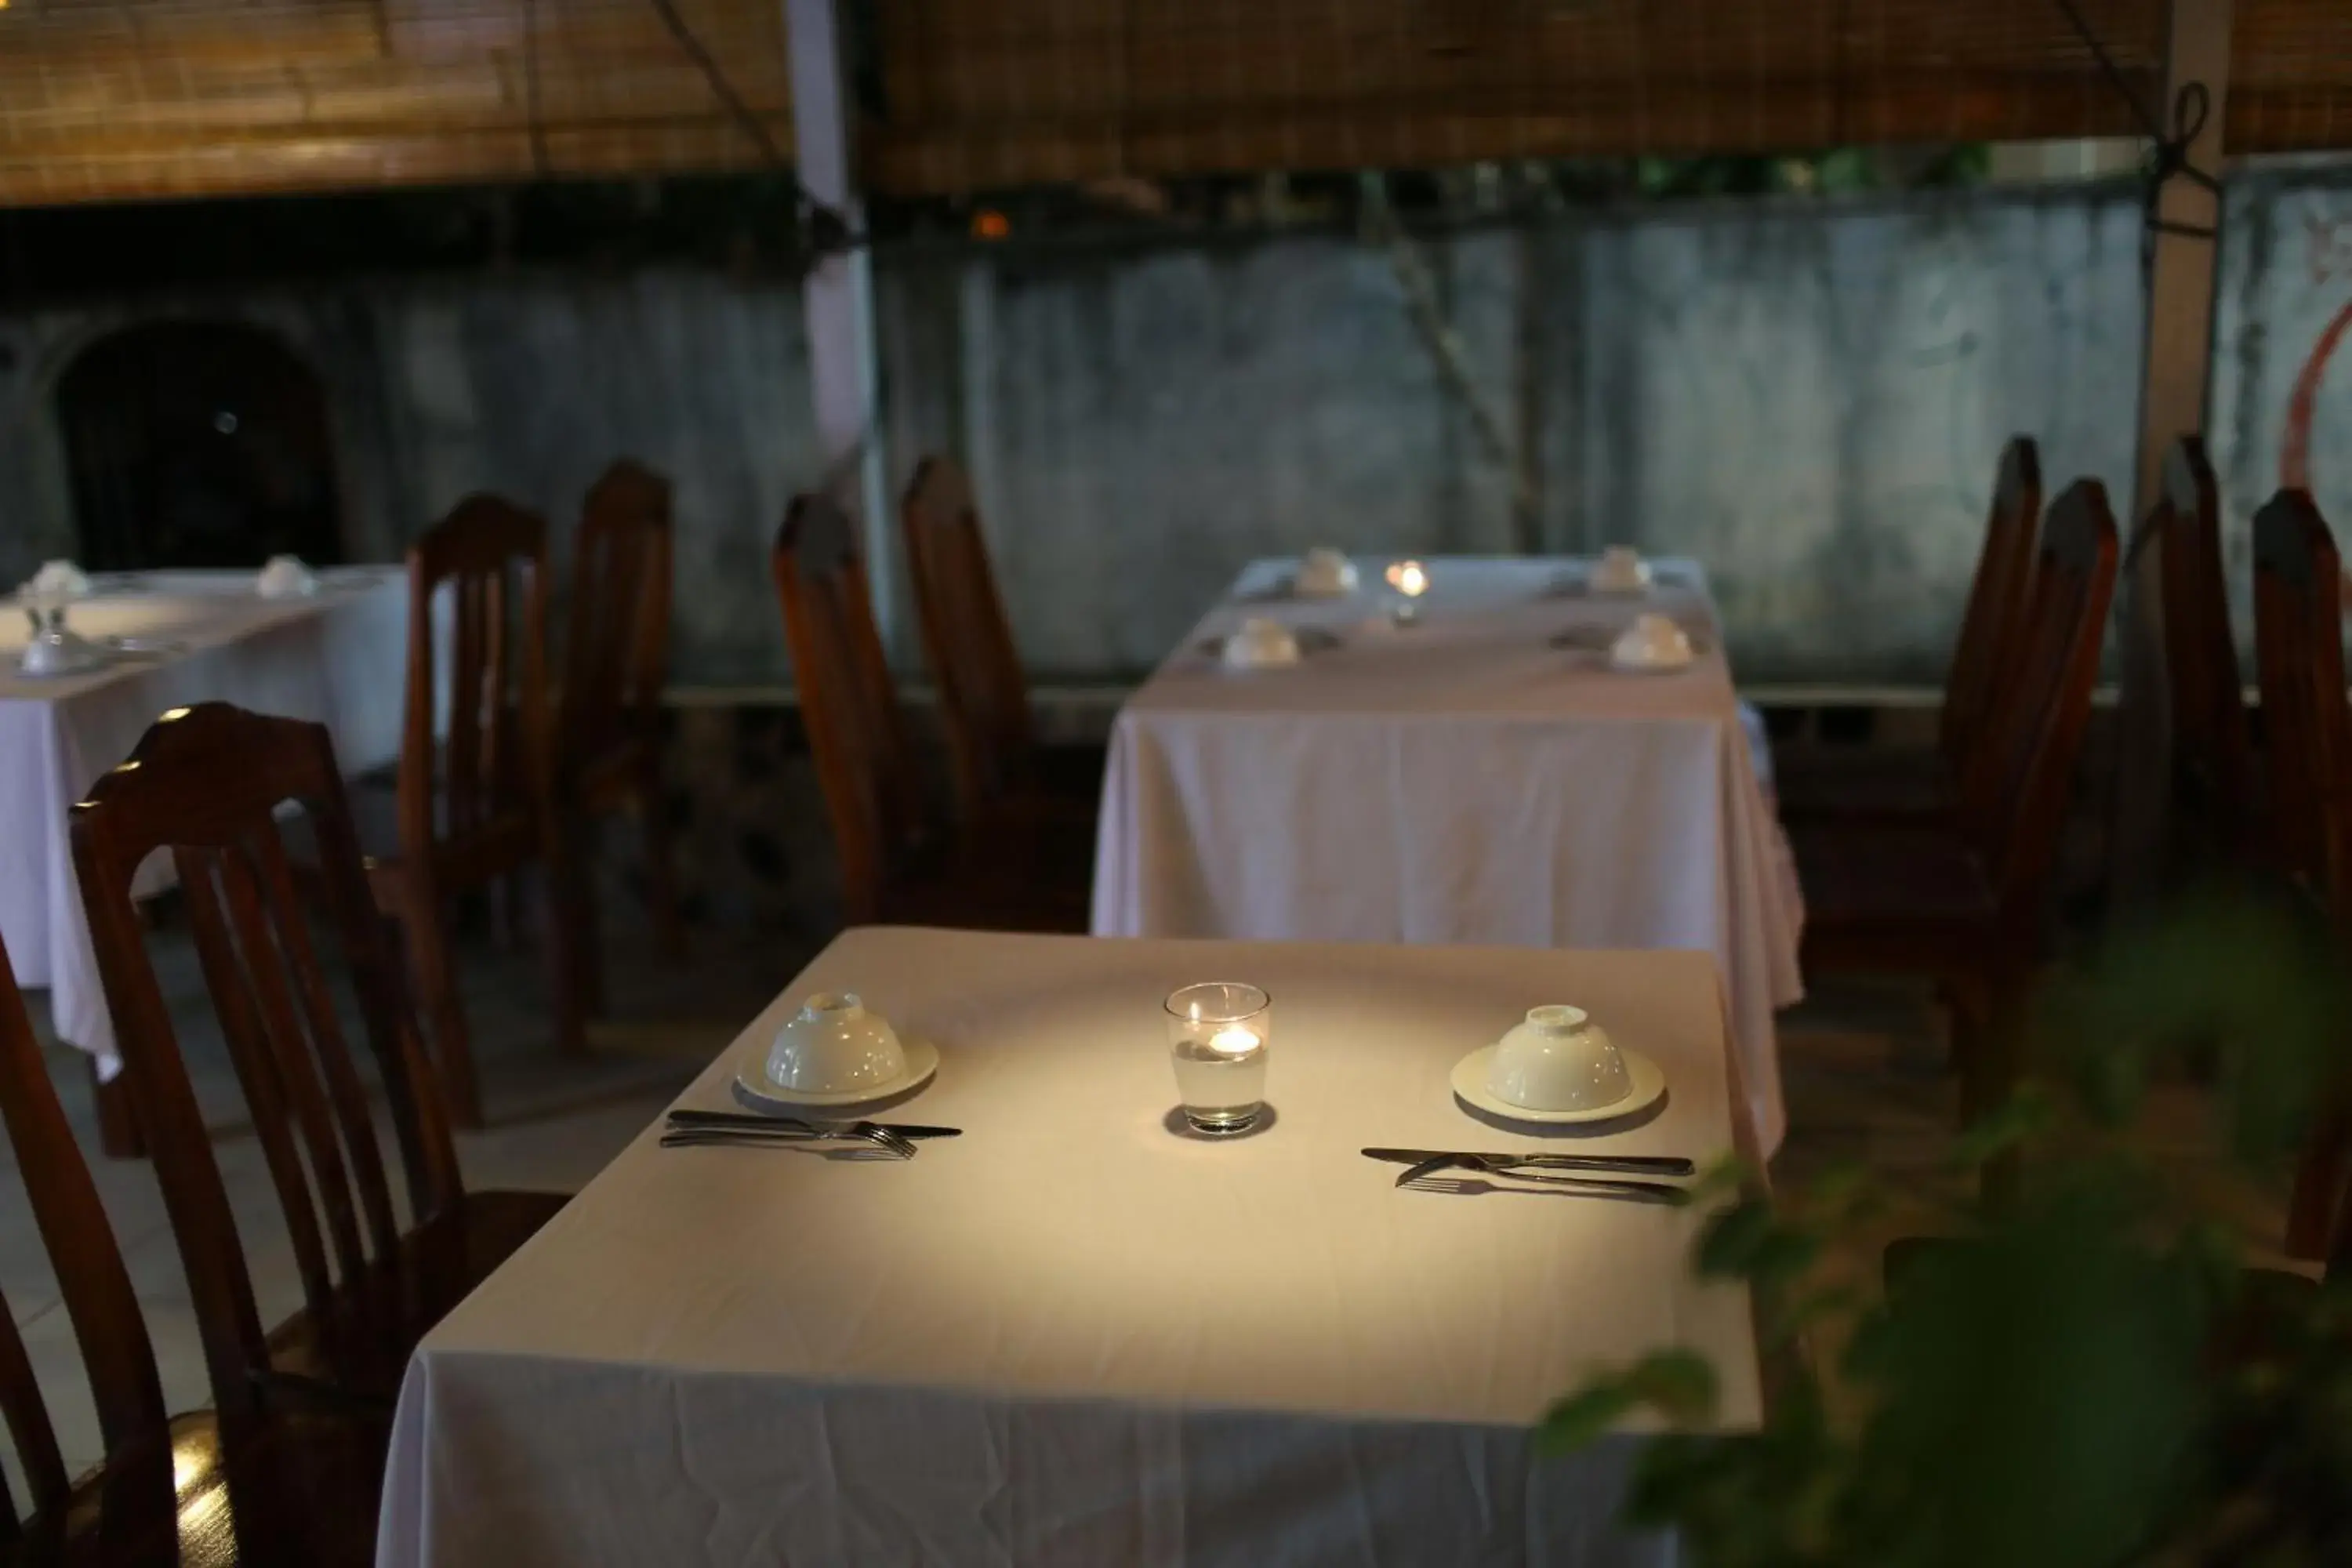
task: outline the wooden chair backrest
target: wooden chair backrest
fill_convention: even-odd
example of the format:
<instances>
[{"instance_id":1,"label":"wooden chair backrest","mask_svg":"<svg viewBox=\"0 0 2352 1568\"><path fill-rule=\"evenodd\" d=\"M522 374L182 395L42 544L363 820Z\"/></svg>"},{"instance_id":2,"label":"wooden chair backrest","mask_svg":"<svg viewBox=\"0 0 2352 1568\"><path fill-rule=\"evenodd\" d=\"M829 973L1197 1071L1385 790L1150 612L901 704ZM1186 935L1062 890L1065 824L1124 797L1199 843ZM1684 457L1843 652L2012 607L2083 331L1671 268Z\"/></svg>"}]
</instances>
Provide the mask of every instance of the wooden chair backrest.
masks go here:
<instances>
[{"instance_id":1,"label":"wooden chair backrest","mask_svg":"<svg viewBox=\"0 0 2352 1568\"><path fill-rule=\"evenodd\" d=\"M2017 436L2002 447L1979 555L1949 669L1940 725L1939 746L1957 776L1966 769L1975 745L2000 713L2006 673L2017 656L2018 630L2029 605L2042 508L2042 485L2037 446L2030 437Z\"/></svg>"},{"instance_id":2,"label":"wooden chair backrest","mask_svg":"<svg viewBox=\"0 0 2352 1568\"><path fill-rule=\"evenodd\" d=\"M495 496L468 497L414 543L409 551L410 602L407 679L398 784L403 853L421 858L436 847L528 829L548 790L550 733L545 654L547 531L542 520ZM436 622L446 619L446 668L436 652ZM450 603L446 617L436 615L435 601L446 584Z\"/></svg>"},{"instance_id":3,"label":"wooden chair backrest","mask_svg":"<svg viewBox=\"0 0 2352 1568\"><path fill-rule=\"evenodd\" d=\"M623 459L609 468L587 493L572 555L572 586L568 606L566 659L556 722L557 779L569 780L653 741L658 727L672 608L672 489L667 480L632 460Z\"/></svg>"},{"instance_id":4,"label":"wooden chair backrest","mask_svg":"<svg viewBox=\"0 0 2352 1568\"><path fill-rule=\"evenodd\" d=\"M79 1347L106 1449L110 1456L135 1447L152 1448L166 1436L168 1421L152 1344L116 1240L35 1039L5 946L0 946L0 1115ZM72 1484L13 1314L0 1301L0 1409L18 1458L33 1514L51 1514L65 1503ZM0 1543L14 1540L21 1531L15 1500L0 1477Z\"/></svg>"},{"instance_id":5,"label":"wooden chair backrest","mask_svg":"<svg viewBox=\"0 0 2352 1568\"><path fill-rule=\"evenodd\" d=\"M1994 730L1979 749L1964 789L1963 820L1993 872L2001 907L2009 919L2036 920L2055 853L2098 672L2117 567L2118 534L2103 486L2082 479L2053 501L2042 524L2026 609L2017 630L2017 651Z\"/></svg>"},{"instance_id":6,"label":"wooden chair backrest","mask_svg":"<svg viewBox=\"0 0 2352 1568\"><path fill-rule=\"evenodd\" d=\"M276 814L284 802L299 804L314 840L327 925L341 945L399 1141L414 1216L423 1222L462 1196L456 1153L437 1082L426 1060L364 868L331 741L324 727L210 703L167 713L71 813L71 837L82 896L140 1125L150 1147L185 1268L217 1406L247 1409L258 1398L254 1374L269 1364L249 1276L218 1167L131 897L132 874L153 851L171 852L209 992L284 1215L309 1306L324 1312L341 1285L397 1273L401 1239L363 1085L347 1047Z\"/></svg>"},{"instance_id":7,"label":"wooden chair backrest","mask_svg":"<svg viewBox=\"0 0 2352 1568\"><path fill-rule=\"evenodd\" d=\"M2223 574L2218 485L2201 440L2185 436L2167 453L2162 488L2149 528L2158 548L2172 753L2189 804L2230 843L2243 827L2249 745L2243 696Z\"/></svg>"},{"instance_id":8,"label":"wooden chair backrest","mask_svg":"<svg viewBox=\"0 0 2352 1568\"><path fill-rule=\"evenodd\" d=\"M2352 824L2347 823L2343 802L2352 759L2352 710L2347 710L2341 623L2341 565L2333 536L2306 491L2283 489L2256 513L2253 525L2257 673L2263 719L2269 796L2269 852L2278 871L2305 885L2311 894L2343 921L2351 893Z\"/></svg>"},{"instance_id":9,"label":"wooden chair backrest","mask_svg":"<svg viewBox=\"0 0 2352 1568\"><path fill-rule=\"evenodd\" d=\"M874 616L867 579L849 517L837 503L822 494L802 494L792 501L773 545L772 566L802 707L842 863L848 917L854 922L877 919L888 883L925 834L921 797L901 714Z\"/></svg>"},{"instance_id":10,"label":"wooden chair backrest","mask_svg":"<svg viewBox=\"0 0 2352 1568\"><path fill-rule=\"evenodd\" d=\"M988 548L965 476L954 462L934 455L919 463L902 502L902 524L927 656L940 695L960 807L971 816L991 800L1032 782L1035 742L1026 681L992 566Z\"/></svg>"}]
</instances>

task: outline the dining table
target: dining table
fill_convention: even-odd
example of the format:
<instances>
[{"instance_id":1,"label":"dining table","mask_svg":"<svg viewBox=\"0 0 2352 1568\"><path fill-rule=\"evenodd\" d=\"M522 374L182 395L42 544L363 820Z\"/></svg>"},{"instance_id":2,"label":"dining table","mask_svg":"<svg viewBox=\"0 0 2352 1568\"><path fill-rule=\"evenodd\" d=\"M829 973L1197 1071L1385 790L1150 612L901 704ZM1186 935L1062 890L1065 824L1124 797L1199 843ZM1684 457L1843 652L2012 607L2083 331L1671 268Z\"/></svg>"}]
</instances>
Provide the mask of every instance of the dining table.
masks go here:
<instances>
[{"instance_id":1,"label":"dining table","mask_svg":"<svg viewBox=\"0 0 2352 1568\"><path fill-rule=\"evenodd\" d=\"M1317 597L1298 593L1297 560L1255 561L1121 709L1112 727L1098 821L1089 927L1094 934L1697 951L1713 956L1727 992L1755 1138L1768 1155L1785 1131L1774 1014L1801 998L1802 893L1770 797L1761 725L1737 695L1717 606L1699 563L1655 559L1633 591L1611 592L1590 558L1442 557L1412 563L1412 576L1365 560L1351 590ZM1611 658L1612 646L1643 615L1671 619L1691 644L1680 668L1627 668ZM1228 638L1255 619L1287 627L1301 652L1294 663L1237 668L1222 657Z\"/></svg>"},{"instance_id":2,"label":"dining table","mask_svg":"<svg viewBox=\"0 0 2352 1568\"><path fill-rule=\"evenodd\" d=\"M47 989L55 1037L92 1055L103 1079L119 1070L116 1043L74 870L68 832L68 809L103 773L121 763L161 714L207 700L326 724L347 772L380 766L398 754L408 613L405 569L396 565L321 568L311 591L266 598L254 571L172 570L99 575L66 612L68 629L100 648L105 662L83 673L36 677L19 666L32 627L23 616L0 620L0 926L20 987ZM169 861L159 856L142 868L133 891L149 897L171 884Z\"/></svg>"},{"instance_id":3,"label":"dining table","mask_svg":"<svg viewBox=\"0 0 2352 1568\"><path fill-rule=\"evenodd\" d=\"M379 1527L378 1568L814 1562L1049 1565L1467 1563L1648 1568L1677 1562L1674 1539L1617 1521L1631 1466L1654 1431L1637 1418L1574 1453L1539 1447L1534 1428L1552 1402L1591 1374L1669 1346L1707 1357L1720 1386L1702 1431L1752 1430L1763 1408L1757 1335L1745 1283L1695 1277L1687 1258L1707 1205L1622 1200L1501 1173L1409 1182L1365 1147L1686 1156L1699 1169L1748 1142L1717 966L1706 953L1071 937L872 926L840 934L680 1095L676 1108L715 1112L752 1103L773 1039L806 996L847 994L939 1056L936 1077L896 1104L829 1113L954 1129L898 1160L861 1143L663 1146L658 1122L637 1139L421 1342L400 1389ZM1474 1110L1449 1087L1455 1065L1541 1006L1566 1003L1663 1071L1664 1094L1639 1114L1574 1126L1530 1126ZM1246 1133L1212 1139L1181 1118L1166 1026L1170 994L1199 981L1240 982L1267 994L1265 1108Z\"/></svg>"}]
</instances>

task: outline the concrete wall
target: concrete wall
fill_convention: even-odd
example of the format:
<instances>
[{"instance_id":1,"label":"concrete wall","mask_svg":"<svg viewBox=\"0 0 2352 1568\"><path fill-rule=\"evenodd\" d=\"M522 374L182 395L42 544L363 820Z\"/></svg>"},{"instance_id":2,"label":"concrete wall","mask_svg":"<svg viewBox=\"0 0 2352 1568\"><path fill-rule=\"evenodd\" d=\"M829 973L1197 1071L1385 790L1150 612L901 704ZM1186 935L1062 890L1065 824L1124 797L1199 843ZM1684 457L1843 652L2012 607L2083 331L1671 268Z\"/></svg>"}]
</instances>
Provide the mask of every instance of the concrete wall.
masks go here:
<instances>
[{"instance_id":1,"label":"concrete wall","mask_svg":"<svg viewBox=\"0 0 2352 1568\"><path fill-rule=\"evenodd\" d=\"M1619 542L1702 556L1712 567L1744 673L1756 679L1936 679L1966 590L1999 444L2015 429L2038 433L2055 472L2128 476L2139 329L2136 205L2128 193L2076 191L1844 208L1747 204L1455 237L1425 245L1475 381L1534 449L1540 544L1565 551ZM1509 472L1481 443L1409 316L1403 288L1383 250L1336 237L1160 253L943 261L892 276L890 368L900 441L967 443L1029 656L1043 669L1147 666L1244 560L1325 541L1377 552L1501 552L1513 548Z\"/></svg>"},{"instance_id":2,"label":"concrete wall","mask_svg":"<svg viewBox=\"0 0 2352 1568\"><path fill-rule=\"evenodd\" d=\"M1997 447L2012 430L2039 436L2053 480L2094 473L2126 504L2141 325L2137 193L2115 186L1990 192L1865 204L1707 204L1449 236L1422 245L1470 377L1529 457L1541 546L1572 550L1620 540L1706 559L1724 601L1734 654L1748 680L1936 680L1964 594ZM993 250L885 258L880 298L889 447L897 473L926 448L961 450L973 468L1024 649L1040 674L1118 677L1148 668L1246 558L1327 541L1368 552L1512 549L1511 485L1413 324L1389 255L1349 237L1292 237L1128 249ZM229 314L270 324L320 369L332 396L354 553L381 556L470 488L502 489L567 521L594 471L626 450L677 476L681 531L677 676L690 684L775 682L784 667L761 552L790 489L816 474L797 299L789 286L658 268L635 274L379 280L0 318L0 583L73 543L47 391L73 353L113 325L162 313ZM2298 382L2352 297L2352 184L2303 174L2234 183L2230 204L2213 431L2233 510L2242 514L2275 483ZM2310 468L2324 505L2352 518L2352 371L2312 380Z\"/></svg>"},{"instance_id":3,"label":"concrete wall","mask_svg":"<svg viewBox=\"0 0 2352 1568\"><path fill-rule=\"evenodd\" d=\"M194 315L246 321L275 331L322 375L332 406L349 554L354 559L395 559L415 531L473 489L497 489L547 511L561 542L589 483L614 457L632 453L674 476L680 526L676 668L686 679L774 681L779 635L763 553L793 484L815 465L799 301L788 289L740 287L713 273L657 271L620 278L521 276L360 283L173 298L0 319L0 583L15 584L42 558L73 552L71 506L49 391L77 353L111 330L134 321Z\"/></svg>"},{"instance_id":4,"label":"concrete wall","mask_svg":"<svg viewBox=\"0 0 2352 1568\"><path fill-rule=\"evenodd\" d=\"M2284 177L2233 183L2227 199L2209 437L2223 494L2225 529L2241 643L2251 648L2251 516L2281 484L2308 487L2345 547L2352 551L2352 348L2345 341L2352 332L2352 182Z\"/></svg>"}]
</instances>

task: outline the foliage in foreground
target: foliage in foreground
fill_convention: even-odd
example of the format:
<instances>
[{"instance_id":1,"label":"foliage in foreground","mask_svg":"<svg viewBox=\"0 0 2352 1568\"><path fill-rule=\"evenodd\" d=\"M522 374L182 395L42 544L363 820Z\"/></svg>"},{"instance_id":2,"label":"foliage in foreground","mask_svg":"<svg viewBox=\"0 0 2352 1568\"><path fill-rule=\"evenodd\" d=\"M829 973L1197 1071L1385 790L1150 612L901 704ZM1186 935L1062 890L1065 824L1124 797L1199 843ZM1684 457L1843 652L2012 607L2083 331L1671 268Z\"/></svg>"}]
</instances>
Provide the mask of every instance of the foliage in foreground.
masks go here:
<instances>
[{"instance_id":1,"label":"foliage in foreground","mask_svg":"<svg viewBox=\"0 0 2352 1568\"><path fill-rule=\"evenodd\" d=\"M1769 1363L1788 1362L1760 1432L1700 1434L1716 1399L1714 1369L1690 1352L1666 1351L1592 1383L1556 1405L1541 1435L1554 1447L1588 1444L1643 1407L1679 1428L1645 1445L1622 1509L1627 1524L1676 1528L1701 1568L2307 1568L2352 1563L2352 1285L2318 1286L2244 1268L2227 1230L2196 1216L2152 1161L2124 1140L2166 1059L2190 1054L2220 1076L2221 1138L2238 1159L2269 1163L2297 1146L2325 1088L2347 989L2326 939L2270 909L2245 901L2198 903L2128 936L2041 998L2030 1039L2040 1075L2007 1110L1965 1135L1953 1159L1964 1171L2001 1152L2022 1153L2029 1174L2021 1196L1990 1217L1969 1210L1942 1216L1948 1241L1897 1250L1885 1293L1828 1278L1829 1240L1882 1216L1887 1194L1861 1172L1845 1172L1768 1205L1728 1169L1710 1178L1719 1202L1694 1251L1697 1273L1751 1286ZM1802 1344L1840 1348L1822 1365L1790 1353Z\"/></svg>"}]
</instances>

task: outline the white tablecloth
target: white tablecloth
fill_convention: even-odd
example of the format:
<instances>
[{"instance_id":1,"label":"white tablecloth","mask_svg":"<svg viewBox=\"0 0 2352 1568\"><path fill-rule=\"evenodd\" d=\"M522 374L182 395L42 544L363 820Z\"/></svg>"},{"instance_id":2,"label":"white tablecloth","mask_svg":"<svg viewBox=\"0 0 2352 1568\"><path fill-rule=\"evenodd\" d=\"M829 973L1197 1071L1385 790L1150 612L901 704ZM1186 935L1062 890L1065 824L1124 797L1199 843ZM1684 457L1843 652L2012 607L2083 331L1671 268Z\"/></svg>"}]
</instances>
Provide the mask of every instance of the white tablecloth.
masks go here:
<instances>
[{"instance_id":1,"label":"white tablecloth","mask_svg":"<svg viewBox=\"0 0 2352 1568\"><path fill-rule=\"evenodd\" d=\"M1575 571L1559 560L1433 560L1421 624L1401 630L1382 619L1376 568L1360 595L1339 601L1251 600L1287 576L1289 563L1260 562L1120 712L1112 735L1098 833L1091 928L1099 934L1702 950L1717 956L1728 988L1759 1145L1771 1152L1785 1129L1772 1014L1799 999L1801 904L1786 847L1759 780L1701 572L1692 562L1658 562L1659 586L1646 601L1548 594ZM1598 650L1550 645L1560 632L1597 643L1643 608L1674 615L1706 641L1690 671L1666 676L1612 673ZM1337 631L1344 642L1288 669L1232 672L1218 666L1211 644L1252 614Z\"/></svg>"},{"instance_id":2,"label":"white tablecloth","mask_svg":"<svg viewBox=\"0 0 2352 1568\"><path fill-rule=\"evenodd\" d=\"M24 677L16 667L30 627L12 606L0 624L0 924L20 986L47 987L58 1037L97 1055L105 1075L115 1071L114 1037L75 879L67 811L105 771L122 760L158 715L173 707L214 700L327 724L347 771L380 765L397 754L403 698L406 618L405 574L397 566L331 570L316 596L271 601L254 595L252 573L171 572L139 574L125 586L75 605L68 624L82 636L154 637L184 645L172 656L128 660L91 674L47 680ZM159 859L144 872L144 891L168 884L168 869Z\"/></svg>"},{"instance_id":3,"label":"white tablecloth","mask_svg":"<svg viewBox=\"0 0 2352 1568\"><path fill-rule=\"evenodd\" d=\"M1527 1427L1588 1371L1671 1344L1700 1350L1722 1373L1726 1426L1752 1426L1761 1406L1746 1289L1695 1283L1685 1263L1697 1212L1551 1194L1405 1192L1360 1146L1521 1149L1538 1137L1474 1121L1447 1090L1451 1065L1542 1002L1572 998L1666 1068L1670 1096L1654 1121L1573 1145L1708 1158L1734 1138L1720 995L1703 955L1109 941L877 928L840 937L680 1100L722 1108L730 1073L810 990L849 988L943 1052L936 1082L892 1116L965 1128L908 1163L829 1160L802 1150L658 1149L651 1129L423 1342L402 1391L382 1512L378 1568L764 1563L1018 1564L1670 1563L1672 1542L1619 1532L1610 1521L1634 1434L1576 1458L1537 1457ZM1268 1125L1223 1143L1178 1136L1160 1002L1177 985L1209 977L1253 981L1273 994Z\"/></svg>"}]
</instances>

